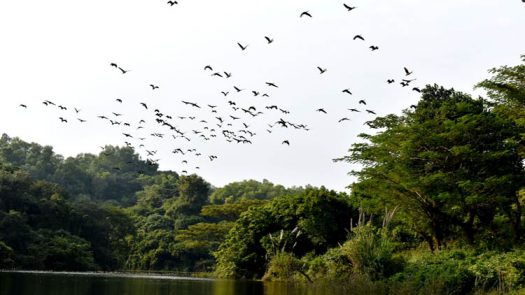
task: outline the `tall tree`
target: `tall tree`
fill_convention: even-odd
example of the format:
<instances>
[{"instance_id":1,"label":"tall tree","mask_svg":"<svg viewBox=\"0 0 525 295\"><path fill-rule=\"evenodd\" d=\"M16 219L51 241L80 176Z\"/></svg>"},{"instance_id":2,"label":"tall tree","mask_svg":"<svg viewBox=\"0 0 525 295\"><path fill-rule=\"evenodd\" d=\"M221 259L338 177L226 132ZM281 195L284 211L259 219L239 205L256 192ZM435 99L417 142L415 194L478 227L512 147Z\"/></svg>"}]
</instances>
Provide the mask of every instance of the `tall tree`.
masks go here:
<instances>
[{"instance_id":1,"label":"tall tree","mask_svg":"<svg viewBox=\"0 0 525 295\"><path fill-rule=\"evenodd\" d=\"M408 110L401 116L390 115L376 119L369 124L378 131L376 135L360 134L366 142L354 144L350 150L350 155L342 159L363 165L362 170L351 172L360 179L352 187L353 195L367 201L373 200L382 205L400 205L414 228L428 241L431 247L440 247L450 237L463 237L468 243L474 243L477 235L496 236L499 230L493 220L500 215L512 225L514 238L520 239L521 205L517 197L518 189L523 185L524 177L523 163L517 152L520 140L520 128L511 120L491 111L492 105L483 99L473 99L466 94L436 86L427 86L422 92L422 98L414 110Z\"/></svg>"}]
</instances>

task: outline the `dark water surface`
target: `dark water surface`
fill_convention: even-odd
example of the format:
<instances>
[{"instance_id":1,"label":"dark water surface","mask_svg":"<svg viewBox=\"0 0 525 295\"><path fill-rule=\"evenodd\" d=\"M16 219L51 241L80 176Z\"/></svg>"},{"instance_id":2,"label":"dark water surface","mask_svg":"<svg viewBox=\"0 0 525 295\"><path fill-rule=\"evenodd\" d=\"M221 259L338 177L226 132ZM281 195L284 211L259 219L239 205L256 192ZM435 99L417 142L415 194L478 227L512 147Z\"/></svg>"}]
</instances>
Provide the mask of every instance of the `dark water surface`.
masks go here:
<instances>
[{"instance_id":1,"label":"dark water surface","mask_svg":"<svg viewBox=\"0 0 525 295\"><path fill-rule=\"evenodd\" d=\"M340 295L352 293L335 286L315 286L304 284L265 283L253 281L235 281L198 279L168 276L133 275L115 274L81 273L57 273L35 272L0 272L0 295L143 295L165 295L169 294L184 295L202 295L206 294L217 295L326 295Z\"/></svg>"}]
</instances>

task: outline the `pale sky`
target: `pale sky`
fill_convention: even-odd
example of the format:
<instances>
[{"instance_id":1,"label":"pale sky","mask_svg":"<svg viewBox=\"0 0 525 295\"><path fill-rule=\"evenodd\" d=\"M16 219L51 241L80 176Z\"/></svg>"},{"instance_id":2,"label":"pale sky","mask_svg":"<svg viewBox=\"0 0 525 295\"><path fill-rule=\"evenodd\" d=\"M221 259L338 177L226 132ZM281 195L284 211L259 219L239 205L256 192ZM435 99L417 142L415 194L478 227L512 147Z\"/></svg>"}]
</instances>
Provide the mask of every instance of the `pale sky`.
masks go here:
<instances>
[{"instance_id":1,"label":"pale sky","mask_svg":"<svg viewBox=\"0 0 525 295\"><path fill-rule=\"evenodd\" d=\"M98 153L104 144L123 145L126 139L122 133L130 133L135 137L129 140L145 159L146 151L139 148L139 137L146 137L144 144L148 150L157 150L155 157L163 170L196 172L215 186L246 179L267 180L288 186L308 184L342 190L354 180L347 174L352 168L344 163L333 164L331 159L344 155L360 133L369 131L362 123L375 117L363 110L372 109L379 115L397 113L418 101L418 94L410 88L435 83L477 95L472 86L488 76L487 70L497 66L518 64L525 48L525 4L518 0L362 0L345 2L358 8L348 13L341 1L323 0L181 0L171 8L165 1L141 0L95 0L87 1L53 0L0 1L0 132L45 145L52 145L57 153L68 156L84 153ZM222 126L234 131L244 129L244 121L255 134L252 145L227 143L221 133L216 116L226 118L230 115L241 117L232 127ZM191 141L172 138L170 130L155 123L154 108L174 118L170 123L191 135ZM265 130L281 118L290 122L306 124L310 131L275 126L270 134ZM205 126L215 126L217 137L206 141L191 133ZM228 100L235 101L239 107L255 106L263 115L255 117L231 109ZM404 89L398 84L404 76L404 66L415 72L410 77L418 79ZM202 156L184 156L170 152L176 148L197 150ZM211 65L215 72L232 72L232 78L212 77L210 71L204 71L205 65ZM132 127L112 126L98 115L130 123ZM67 111L41 104L45 99L68 107ZM287 115L264 108L274 104L291 112ZM181 100L195 102L202 106L200 110L184 105ZM116 63L130 72L123 75L109 63ZM253 96L251 90L268 93L270 97ZM196 116L195 121L175 119L177 116ZM140 119L146 120L145 129L136 130ZM212 114L206 104L217 105L217 114ZM150 137L150 133L164 133L164 139ZM275 82L280 88L269 88L264 82ZM313 18L298 17L304 11L309 11ZM218 159L210 163L207 155L217 155ZM249 46L245 52L240 49L237 42ZM263 37L268 36L276 40L270 45ZM366 41L351 39L360 33ZM138 102L144 102L150 107L147 112ZM358 108L361 113L351 113L347 108ZM371 53L370 45L377 45L380 49ZM246 90L238 93L233 89L234 85ZM391 85L385 83L390 77L397 81ZM366 100L367 106L357 104L360 99ZM317 66L328 69L320 75ZM60 123L59 117L67 118L68 123ZM153 91L149 83L161 87ZM124 114L117 119L111 112ZM86 119L87 123L79 123L76 118ZM353 95L342 93L348 87ZM337 122L347 116L351 121ZM315 111L323 107L327 114ZM280 144L289 139L290 146ZM229 91L225 98L220 91ZM82 110L77 115L73 107ZM208 125L197 121L206 120Z\"/></svg>"}]
</instances>

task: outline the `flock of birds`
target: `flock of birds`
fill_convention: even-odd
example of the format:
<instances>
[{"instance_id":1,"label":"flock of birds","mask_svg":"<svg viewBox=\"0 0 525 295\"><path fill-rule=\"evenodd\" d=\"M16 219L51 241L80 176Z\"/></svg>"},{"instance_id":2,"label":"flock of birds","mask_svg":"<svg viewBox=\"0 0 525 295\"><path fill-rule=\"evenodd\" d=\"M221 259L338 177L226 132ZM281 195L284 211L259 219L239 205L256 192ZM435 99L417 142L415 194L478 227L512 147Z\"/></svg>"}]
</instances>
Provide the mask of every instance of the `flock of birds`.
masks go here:
<instances>
[{"instance_id":1,"label":"flock of birds","mask_svg":"<svg viewBox=\"0 0 525 295\"><path fill-rule=\"evenodd\" d=\"M181 164L184 168L181 172L185 174L192 169L201 169L195 165L191 166L193 158L206 157L209 162L217 159L218 155L205 153L194 147L184 149L183 146L199 141L207 142L222 139L229 143L236 144L254 144L257 134L253 123L257 121L263 121L264 133L271 135L276 128L284 128L288 130L298 130L307 132L311 129L306 123L294 122L291 118L292 112L279 105L269 103L263 106L251 105L245 105L232 97L244 94L254 97L268 98L272 96L272 91L279 91L278 83L271 81L264 81L265 90L248 90L231 83L231 89L218 91L217 95L225 98L226 102L214 105L185 100L179 102L188 108L205 112L207 116L172 114L153 107L146 101L139 102L137 106L142 110L144 117L137 122L128 122L125 115L117 110L105 114L101 114L94 118L83 118L81 108L74 107L70 109L65 106L46 99L41 103L46 107L55 107L64 114L57 118L64 124L70 124L73 119L82 125L93 119L101 120L111 126L119 128L125 145L143 152L146 157L146 162L151 165L158 164L157 149L148 144L147 138L172 140L174 146L171 152L175 155L182 157ZM412 91L420 92L419 87L412 87L411 83L416 80L413 76L413 71L404 66L401 79L388 78L385 82L389 84L399 83L402 87L410 87ZM211 65L205 65L201 70L215 78L230 79L234 73L222 70L217 70ZM368 106L365 99L358 99L355 107L348 109L349 114L363 112L370 115L376 115L375 111ZM131 71L112 61L108 66L121 75L127 75ZM279 119L275 121L265 121L267 113L274 113ZM289 146L294 143L288 138L282 138L277 141L284 145ZM315 17L308 11L304 11L298 15L302 19ZM317 65L318 75L325 75L329 69ZM328 115L327 109L323 107L311 110L323 115ZM361 35L356 35L351 39L356 42L365 42L365 37ZM184 126L186 121L192 121L194 128L184 129L179 126ZM263 36L269 47L275 42L274 38ZM238 47L243 51L249 50L248 45L237 42ZM343 3L343 8L352 13L356 8ZM114 103L118 105L128 103L125 99L117 98ZM336 118L338 123L350 121L349 117ZM373 52L378 51L380 47L370 44L369 49ZM149 84L152 92L160 89L159 85ZM354 95L350 89L343 89L342 93L350 96ZM178 1L167 1L170 6L177 5ZM21 108L28 109L27 104L19 104ZM157 132L144 132L153 128ZM117 171L121 167L114 167ZM71 112L74 116L71 121ZM370 120L364 124L370 124Z\"/></svg>"}]
</instances>

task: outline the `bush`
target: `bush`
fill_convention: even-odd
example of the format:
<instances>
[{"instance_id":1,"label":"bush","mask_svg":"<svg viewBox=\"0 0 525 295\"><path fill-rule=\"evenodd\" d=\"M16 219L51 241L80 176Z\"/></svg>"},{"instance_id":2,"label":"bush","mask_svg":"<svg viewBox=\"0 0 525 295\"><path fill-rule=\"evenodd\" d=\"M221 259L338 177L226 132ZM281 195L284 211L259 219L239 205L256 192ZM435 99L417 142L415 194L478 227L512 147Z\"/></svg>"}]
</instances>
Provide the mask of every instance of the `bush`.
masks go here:
<instances>
[{"instance_id":1,"label":"bush","mask_svg":"<svg viewBox=\"0 0 525 295\"><path fill-rule=\"evenodd\" d=\"M343 252L342 247L337 247L328 250L325 254L316 257L313 253L302 258L302 260L308 267L307 273L314 281L323 280L347 280L352 273L352 264L347 255Z\"/></svg>"},{"instance_id":2,"label":"bush","mask_svg":"<svg viewBox=\"0 0 525 295\"><path fill-rule=\"evenodd\" d=\"M354 273L367 276L372 280L378 280L389 277L394 274L402 270L403 266L403 261L400 257L396 257L394 253L396 246L388 236L386 228L378 229L368 224L354 228L352 237L343 245L342 250L347 256L351 264Z\"/></svg>"}]
</instances>

